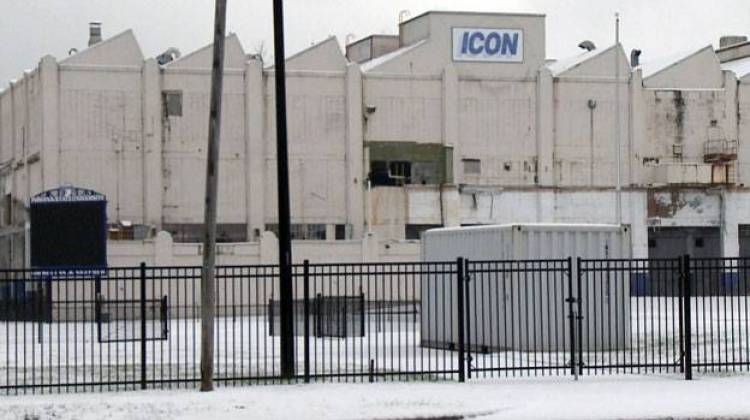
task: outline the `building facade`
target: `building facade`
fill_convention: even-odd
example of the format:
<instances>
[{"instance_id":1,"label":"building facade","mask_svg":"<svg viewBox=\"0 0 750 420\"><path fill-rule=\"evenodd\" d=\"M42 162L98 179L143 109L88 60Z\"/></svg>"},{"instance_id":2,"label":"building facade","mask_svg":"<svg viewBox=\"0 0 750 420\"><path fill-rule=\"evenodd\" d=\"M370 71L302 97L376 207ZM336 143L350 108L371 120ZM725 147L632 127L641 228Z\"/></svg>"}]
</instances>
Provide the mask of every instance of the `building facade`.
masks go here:
<instances>
[{"instance_id":1,"label":"building facade","mask_svg":"<svg viewBox=\"0 0 750 420\"><path fill-rule=\"evenodd\" d=\"M565 60L548 61L545 49L545 17L533 14L428 12L399 24L398 35L376 35L351 43L343 53L332 37L286 59L287 77L291 210L295 260L402 260L419 258L419 234L430 227L506 223L622 223L631 226L632 255L643 258L685 253L720 256L750 255L750 161L750 89L750 42L733 38L717 51L710 46L659 61L634 63L619 45L590 50ZM0 267L22 266L27 259L27 209L31 195L67 184L99 191L108 197L109 265L200 263L212 45L181 57L172 50L155 58L145 58L132 31L126 31L61 60L49 56L0 91L0 188L4 198L0 211ZM244 50L236 35L226 38L218 214L219 263L273 262L276 256L276 185L274 69Z\"/></svg>"}]
</instances>

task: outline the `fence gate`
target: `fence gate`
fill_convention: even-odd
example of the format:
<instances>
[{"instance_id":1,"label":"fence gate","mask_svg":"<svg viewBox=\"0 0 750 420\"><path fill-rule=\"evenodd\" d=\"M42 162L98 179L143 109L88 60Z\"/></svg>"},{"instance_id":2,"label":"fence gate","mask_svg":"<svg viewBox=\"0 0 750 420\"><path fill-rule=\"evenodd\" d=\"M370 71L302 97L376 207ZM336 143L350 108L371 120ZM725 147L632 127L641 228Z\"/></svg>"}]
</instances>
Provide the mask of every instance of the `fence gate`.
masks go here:
<instances>
[{"instance_id":1,"label":"fence gate","mask_svg":"<svg viewBox=\"0 0 750 420\"><path fill-rule=\"evenodd\" d=\"M499 261L466 261L465 302L465 325L468 368L467 377L503 375L507 376L564 374L571 371L571 361L574 353L571 338L573 285L571 273L571 259L559 260Z\"/></svg>"},{"instance_id":2,"label":"fence gate","mask_svg":"<svg viewBox=\"0 0 750 420\"><path fill-rule=\"evenodd\" d=\"M679 259L665 259L591 260L577 259L577 312L579 316L578 333L579 370L582 374L617 373L675 372L684 370L684 325L682 316L684 299L683 282L684 278L683 261Z\"/></svg>"}]
</instances>

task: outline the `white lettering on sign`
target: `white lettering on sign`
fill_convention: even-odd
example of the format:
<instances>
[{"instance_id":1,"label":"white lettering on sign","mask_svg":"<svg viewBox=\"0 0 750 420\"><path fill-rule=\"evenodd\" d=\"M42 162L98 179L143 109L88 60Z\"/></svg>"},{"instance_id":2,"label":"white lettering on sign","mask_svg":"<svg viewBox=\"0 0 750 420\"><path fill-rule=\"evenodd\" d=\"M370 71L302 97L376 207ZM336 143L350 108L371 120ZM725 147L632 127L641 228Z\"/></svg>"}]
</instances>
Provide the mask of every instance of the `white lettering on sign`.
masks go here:
<instances>
[{"instance_id":1,"label":"white lettering on sign","mask_svg":"<svg viewBox=\"0 0 750 420\"><path fill-rule=\"evenodd\" d=\"M453 28L452 38L453 42L453 61L504 62L523 62L523 31L516 29L459 28Z\"/></svg>"}]
</instances>

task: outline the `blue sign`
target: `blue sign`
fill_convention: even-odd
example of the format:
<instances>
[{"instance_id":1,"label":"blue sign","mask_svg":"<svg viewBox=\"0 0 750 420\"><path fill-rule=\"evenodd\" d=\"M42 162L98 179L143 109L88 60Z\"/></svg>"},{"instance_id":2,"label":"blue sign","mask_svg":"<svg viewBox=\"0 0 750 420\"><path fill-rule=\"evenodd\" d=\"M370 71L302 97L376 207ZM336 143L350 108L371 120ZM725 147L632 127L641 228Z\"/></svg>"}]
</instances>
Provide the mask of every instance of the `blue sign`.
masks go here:
<instances>
[{"instance_id":1,"label":"blue sign","mask_svg":"<svg viewBox=\"0 0 750 420\"><path fill-rule=\"evenodd\" d=\"M516 29L459 28L453 28L453 61L503 62L523 62L523 31Z\"/></svg>"}]
</instances>

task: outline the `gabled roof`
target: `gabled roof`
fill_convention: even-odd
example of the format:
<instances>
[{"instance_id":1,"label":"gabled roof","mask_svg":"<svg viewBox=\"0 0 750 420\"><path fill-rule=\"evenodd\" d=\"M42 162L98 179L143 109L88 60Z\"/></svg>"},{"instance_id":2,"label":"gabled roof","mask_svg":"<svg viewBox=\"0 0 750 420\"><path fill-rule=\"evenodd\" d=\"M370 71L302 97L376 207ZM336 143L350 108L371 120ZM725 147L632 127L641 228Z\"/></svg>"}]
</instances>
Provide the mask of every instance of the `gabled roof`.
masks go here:
<instances>
[{"instance_id":1,"label":"gabled roof","mask_svg":"<svg viewBox=\"0 0 750 420\"><path fill-rule=\"evenodd\" d=\"M711 45L692 51L693 52L675 54L661 59L643 63L640 67L643 72L643 86L649 88L672 89L683 89L687 88L694 89L717 89L722 87L724 83L723 75L719 60Z\"/></svg>"},{"instance_id":2,"label":"gabled roof","mask_svg":"<svg viewBox=\"0 0 750 420\"><path fill-rule=\"evenodd\" d=\"M591 51L587 51L575 56L563 59L547 64L547 67L554 77L562 76L579 70L584 75L592 75L599 76L603 75L601 69L590 68L587 72L586 67L596 59L616 51L618 53L622 55L620 62L623 72L629 71L629 64L622 48L617 48L615 44L603 49L596 49ZM612 70L608 69L605 73L607 75L611 74Z\"/></svg>"},{"instance_id":3,"label":"gabled roof","mask_svg":"<svg viewBox=\"0 0 750 420\"><path fill-rule=\"evenodd\" d=\"M697 55L707 49L713 50L712 46L710 45L696 50L694 49L680 51L657 59L644 62L639 67L642 71L642 75L644 79L653 76L674 66L685 61L694 56Z\"/></svg>"},{"instance_id":4,"label":"gabled roof","mask_svg":"<svg viewBox=\"0 0 750 420\"><path fill-rule=\"evenodd\" d=\"M60 61L59 64L92 65L141 65L144 60L144 56L132 30L129 29L112 37L99 42L83 50Z\"/></svg>"},{"instance_id":5,"label":"gabled roof","mask_svg":"<svg viewBox=\"0 0 750 420\"><path fill-rule=\"evenodd\" d=\"M747 57L725 62L721 64L722 69L725 70L731 71L735 74L738 79L741 79L749 75L750 75L750 57Z\"/></svg>"},{"instance_id":6,"label":"gabled roof","mask_svg":"<svg viewBox=\"0 0 750 420\"><path fill-rule=\"evenodd\" d=\"M346 67L347 61L339 46L338 40L334 35L286 58L285 65L286 69L291 70L300 70L333 71L340 70ZM270 69L274 68L271 65Z\"/></svg>"},{"instance_id":7,"label":"gabled roof","mask_svg":"<svg viewBox=\"0 0 750 420\"><path fill-rule=\"evenodd\" d=\"M382 65L387 63L400 57L420 47L426 43L428 39L423 39L415 43L402 48L396 50L389 53L376 58L372 60L367 61L361 64L361 68L363 72L371 71Z\"/></svg>"},{"instance_id":8,"label":"gabled roof","mask_svg":"<svg viewBox=\"0 0 750 420\"><path fill-rule=\"evenodd\" d=\"M213 58L213 43L211 43L164 65L167 68L191 68L210 69ZM244 68L244 64L246 60L245 52L236 34L230 34L225 38L224 63L224 67L239 69Z\"/></svg>"}]
</instances>

